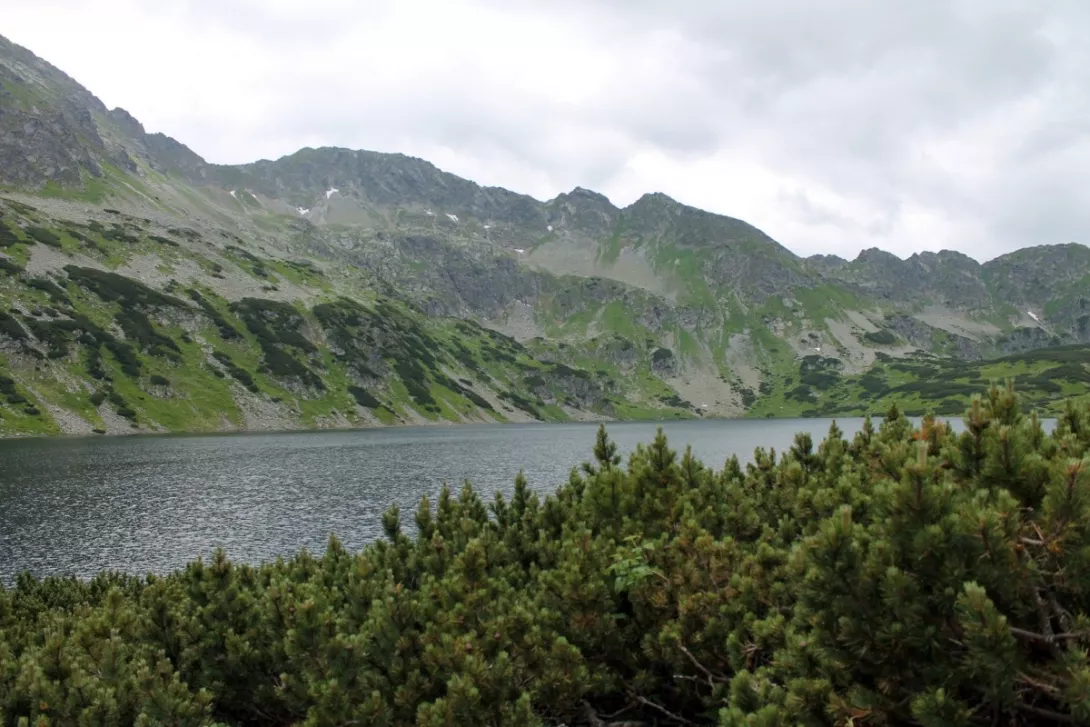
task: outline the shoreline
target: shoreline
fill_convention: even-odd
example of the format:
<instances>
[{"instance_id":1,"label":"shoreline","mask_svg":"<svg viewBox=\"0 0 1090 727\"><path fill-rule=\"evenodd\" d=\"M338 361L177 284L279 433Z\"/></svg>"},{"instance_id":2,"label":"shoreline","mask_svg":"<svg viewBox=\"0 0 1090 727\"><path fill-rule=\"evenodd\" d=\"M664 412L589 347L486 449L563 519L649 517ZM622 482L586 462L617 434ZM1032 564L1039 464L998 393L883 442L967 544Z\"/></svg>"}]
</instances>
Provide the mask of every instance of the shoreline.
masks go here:
<instances>
[{"instance_id":1,"label":"shoreline","mask_svg":"<svg viewBox=\"0 0 1090 727\"><path fill-rule=\"evenodd\" d=\"M0 433L0 442L9 440L46 439L97 439L178 436L224 436L250 434L292 434L425 428L432 429L438 428L497 427L580 424L587 425L619 423L665 423L687 421L704 421L739 420L747 417L705 417L685 419L611 419L607 418L559 421L530 420L505 422L495 421L473 421L469 422L433 421L400 422L392 424L363 423L346 426L289 427L279 428L243 428L164 431L140 430L93 433L22 434Z\"/></svg>"},{"instance_id":2,"label":"shoreline","mask_svg":"<svg viewBox=\"0 0 1090 727\"><path fill-rule=\"evenodd\" d=\"M128 438L222 436L261 434L303 434L329 432L373 431L378 430L496 427L502 428L511 427L561 425L635 424L661 425L678 423L744 421L804 421L815 420L836 421L862 419L869 416L878 423L885 414L872 412L831 416L763 416L759 417L741 416L711 416L680 419L615 419L607 418L561 421L528 420L507 422L489 421L456 422L442 421L401 422L393 424L354 424L350 426L291 427L281 428L246 428L164 431L136 430L129 432L36 434L12 434L0 433L0 442L13 440L96 439ZM961 415L935 415L939 420L948 421L962 419ZM911 420L921 419L923 415L905 414ZM1055 420L1053 417L1041 417L1042 421Z\"/></svg>"}]
</instances>

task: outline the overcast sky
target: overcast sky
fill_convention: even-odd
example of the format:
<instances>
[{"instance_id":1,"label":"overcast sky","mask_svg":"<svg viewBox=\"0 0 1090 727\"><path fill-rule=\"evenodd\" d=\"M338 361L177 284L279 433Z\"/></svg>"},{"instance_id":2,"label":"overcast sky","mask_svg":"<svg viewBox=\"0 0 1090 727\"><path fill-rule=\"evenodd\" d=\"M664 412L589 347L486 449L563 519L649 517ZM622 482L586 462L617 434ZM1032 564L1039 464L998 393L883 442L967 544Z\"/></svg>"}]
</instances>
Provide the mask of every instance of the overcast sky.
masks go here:
<instances>
[{"instance_id":1,"label":"overcast sky","mask_svg":"<svg viewBox=\"0 0 1090 727\"><path fill-rule=\"evenodd\" d=\"M18 0L5 4L0 32L68 72L110 106L123 106L152 130L172 135L212 162L235 163L282 156L305 146L329 145L408 153L483 184L498 185L546 199L577 186L594 188L624 206L646 192L661 191L685 203L748 220L800 254L834 253L849 257L873 245L904 256L919 250L958 249L982 260L1025 245L1090 240L1090 5L1086 0L759 0L169 0Z\"/></svg>"}]
</instances>

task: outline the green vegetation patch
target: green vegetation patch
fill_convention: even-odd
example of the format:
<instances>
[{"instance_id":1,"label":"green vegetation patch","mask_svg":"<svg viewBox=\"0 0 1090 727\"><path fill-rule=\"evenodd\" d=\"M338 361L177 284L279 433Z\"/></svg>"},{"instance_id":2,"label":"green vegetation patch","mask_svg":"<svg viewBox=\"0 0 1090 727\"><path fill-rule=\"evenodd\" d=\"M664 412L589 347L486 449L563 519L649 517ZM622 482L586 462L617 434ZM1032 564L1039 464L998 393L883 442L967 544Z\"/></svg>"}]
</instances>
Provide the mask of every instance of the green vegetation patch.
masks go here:
<instances>
[{"instance_id":1,"label":"green vegetation patch","mask_svg":"<svg viewBox=\"0 0 1090 727\"><path fill-rule=\"evenodd\" d=\"M229 355L221 351L214 351L212 355L215 359L221 363L230 375L246 388L253 393L258 393L260 390L252 375L233 361Z\"/></svg>"},{"instance_id":2,"label":"green vegetation patch","mask_svg":"<svg viewBox=\"0 0 1090 727\"><path fill-rule=\"evenodd\" d=\"M27 332L17 319L13 316L4 311L0 310L0 334L16 341L26 340L28 336Z\"/></svg>"},{"instance_id":3,"label":"green vegetation patch","mask_svg":"<svg viewBox=\"0 0 1090 727\"><path fill-rule=\"evenodd\" d=\"M201 308L216 327L221 337L226 341L240 339L241 335L237 329L223 316L217 308L196 289L189 289L187 293Z\"/></svg>"},{"instance_id":4,"label":"green vegetation patch","mask_svg":"<svg viewBox=\"0 0 1090 727\"><path fill-rule=\"evenodd\" d=\"M15 231L4 221L0 219L0 249L11 247L21 242L20 237L16 235Z\"/></svg>"},{"instance_id":5,"label":"green vegetation patch","mask_svg":"<svg viewBox=\"0 0 1090 727\"><path fill-rule=\"evenodd\" d=\"M63 268L72 281L81 287L94 293L104 301L121 303L126 306L148 309L153 308L188 308L182 299L162 293L131 278L106 271L72 265L68 265Z\"/></svg>"},{"instance_id":6,"label":"green vegetation patch","mask_svg":"<svg viewBox=\"0 0 1090 727\"><path fill-rule=\"evenodd\" d=\"M356 385L349 385L348 390L354 399L360 406L373 409L379 408L383 403L364 388Z\"/></svg>"},{"instance_id":7,"label":"green vegetation patch","mask_svg":"<svg viewBox=\"0 0 1090 727\"><path fill-rule=\"evenodd\" d=\"M284 302L250 298L245 298L231 305L232 310L240 317L250 332L256 336L263 355L263 364L260 372L284 379L295 379L316 390L325 390L326 386L321 377L286 349L293 348L305 354L317 351L317 347L298 331L304 323L303 315L292 306Z\"/></svg>"},{"instance_id":8,"label":"green vegetation patch","mask_svg":"<svg viewBox=\"0 0 1090 727\"><path fill-rule=\"evenodd\" d=\"M24 233L32 239L47 246L58 248L62 247L61 239L57 234L50 230L43 227L31 225L25 228Z\"/></svg>"},{"instance_id":9,"label":"green vegetation patch","mask_svg":"<svg viewBox=\"0 0 1090 727\"><path fill-rule=\"evenodd\" d=\"M863 336L864 340L870 343L878 345L893 345L897 340L896 336L888 330L884 329L874 332L865 332Z\"/></svg>"},{"instance_id":10,"label":"green vegetation patch","mask_svg":"<svg viewBox=\"0 0 1090 727\"><path fill-rule=\"evenodd\" d=\"M25 268L6 256L0 256L0 273L12 276L16 276L22 273Z\"/></svg>"}]
</instances>

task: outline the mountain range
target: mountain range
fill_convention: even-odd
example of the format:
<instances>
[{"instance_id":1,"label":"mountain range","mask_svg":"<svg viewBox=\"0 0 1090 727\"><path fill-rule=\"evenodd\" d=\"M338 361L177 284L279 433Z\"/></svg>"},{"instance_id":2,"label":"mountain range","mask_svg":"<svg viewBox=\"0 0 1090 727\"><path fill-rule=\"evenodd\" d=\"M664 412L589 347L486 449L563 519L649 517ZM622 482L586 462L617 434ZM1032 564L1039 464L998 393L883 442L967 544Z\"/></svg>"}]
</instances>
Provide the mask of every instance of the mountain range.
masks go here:
<instances>
[{"instance_id":1,"label":"mountain range","mask_svg":"<svg viewBox=\"0 0 1090 727\"><path fill-rule=\"evenodd\" d=\"M1047 409L1087 392L1090 370L1090 248L1073 242L1028 247L981 264L959 252L918 253L906 260L873 248L848 261L828 254L802 258L743 220L701 211L654 192L621 209L600 194L580 187L545 202L498 187L484 187L409 156L324 147L243 165L213 165L173 138L149 132L124 109L111 109L66 74L24 49L0 37L0 434L178 431L363 426L373 424L726 416L849 415L880 411L894 402L911 412L957 413L983 381L1014 377L1029 402Z\"/></svg>"}]
</instances>

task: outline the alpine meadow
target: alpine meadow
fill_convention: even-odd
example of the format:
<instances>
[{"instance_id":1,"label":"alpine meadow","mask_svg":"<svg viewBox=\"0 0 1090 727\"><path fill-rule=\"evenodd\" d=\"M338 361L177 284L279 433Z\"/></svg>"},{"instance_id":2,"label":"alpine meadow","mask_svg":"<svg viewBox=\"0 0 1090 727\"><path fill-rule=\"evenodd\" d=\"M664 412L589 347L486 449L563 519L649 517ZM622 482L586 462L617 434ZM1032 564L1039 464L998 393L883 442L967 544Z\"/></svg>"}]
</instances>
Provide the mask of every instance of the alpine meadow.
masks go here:
<instances>
[{"instance_id":1,"label":"alpine meadow","mask_svg":"<svg viewBox=\"0 0 1090 727\"><path fill-rule=\"evenodd\" d=\"M0 725L189 727L951 727L1090 726L1090 248L1074 242L1027 247L981 262L956 251L799 256L752 224L649 193L622 207L582 186L546 200L460 178L414 156L325 146L246 164L216 164L99 98L31 51L0 36L0 439L73 435L79 447L131 441L274 437L254 432L587 421L590 459L544 490L531 488L518 450L508 454L521 471L508 494L442 484L411 513L390 505L359 551L333 532L323 553L308 551L289 528L290 556L234 559L223 548L185 554L174 572L99 571L91 578L22 572L0 588ZM622 457L610 422L724 418L829 418L825 439L798 433L792 445L706 463L665 431ZM58 535L25 514L0 512L0 558ZM164 547L134 515L113 533L137 548ZM60 521L57 490L34 488L46 520ZM336 465L349 478L384 451L376 447ZM502 483L510 476L471 446L457 444ZM134 505L109 492L101 506L110 518ZM866 417L861 429L847 436L833 418ZM5 507L4 455L0 447L0 508ZM185 511L197 497L177 485ZM201 437L109 437L198 433Z\"/></svg>"}]
</instances>

